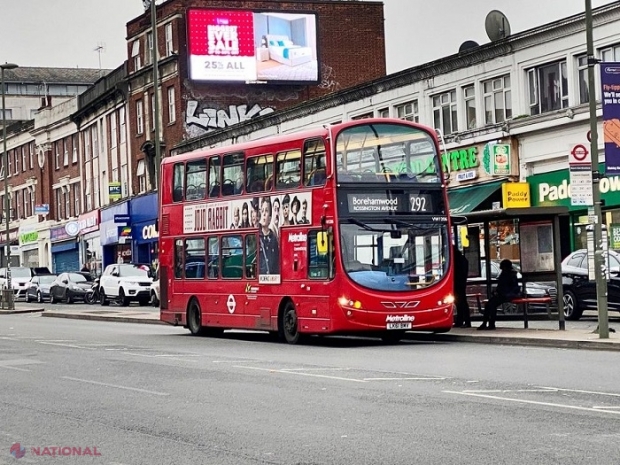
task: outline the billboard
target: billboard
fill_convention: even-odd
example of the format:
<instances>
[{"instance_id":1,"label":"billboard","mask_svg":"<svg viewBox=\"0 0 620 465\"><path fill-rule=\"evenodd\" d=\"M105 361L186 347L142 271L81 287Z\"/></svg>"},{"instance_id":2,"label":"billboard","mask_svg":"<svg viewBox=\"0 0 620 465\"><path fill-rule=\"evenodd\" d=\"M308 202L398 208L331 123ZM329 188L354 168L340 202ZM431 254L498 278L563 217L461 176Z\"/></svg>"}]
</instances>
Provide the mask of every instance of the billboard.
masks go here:
<instances>
[{"instance_id":1,"label":"billboard","mask_svg":"<svg viewBox=\"0 0 620 465\"><path fill-rule=\"evenodd\" d=\"M319 79L317 49L317 27L315 14L268 11L198 9L189 9L187 13L187 26L189 73L190 80L274 84L307 84L318 83Z\"/></svg>"},{"instance_id":2,"label":"billboard","mask_svg":"<svg viewBox=\"0 0 620 465\"><path fill-rule=\"evenodd\" d=\"M601 72L603 119L603 126L605 149L605 173L608 175L616 175L620 174L620 63L608 63L604 62L600 64Z\"/></svg>"}]
</instances>

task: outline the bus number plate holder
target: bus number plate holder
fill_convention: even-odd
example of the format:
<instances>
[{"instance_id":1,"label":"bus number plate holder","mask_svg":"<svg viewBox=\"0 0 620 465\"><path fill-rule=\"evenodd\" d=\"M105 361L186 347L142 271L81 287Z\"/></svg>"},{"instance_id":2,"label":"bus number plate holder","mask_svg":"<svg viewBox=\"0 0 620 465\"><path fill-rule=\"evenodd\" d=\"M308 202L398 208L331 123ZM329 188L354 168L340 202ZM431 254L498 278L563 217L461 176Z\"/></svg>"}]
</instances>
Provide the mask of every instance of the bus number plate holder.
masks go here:
<instances>
[{"instance_id":1,"label":"bus number plate holder","mask_svg":"<svg viewBox=\"0 0 620 465\"><path fill-rule=\"evenodd\" d=\"M410 322L393 322L391 323L387 323L387 329L390 330L404 330L411 329L412 327L412 323Z\"/></svg>"}]
</instances>

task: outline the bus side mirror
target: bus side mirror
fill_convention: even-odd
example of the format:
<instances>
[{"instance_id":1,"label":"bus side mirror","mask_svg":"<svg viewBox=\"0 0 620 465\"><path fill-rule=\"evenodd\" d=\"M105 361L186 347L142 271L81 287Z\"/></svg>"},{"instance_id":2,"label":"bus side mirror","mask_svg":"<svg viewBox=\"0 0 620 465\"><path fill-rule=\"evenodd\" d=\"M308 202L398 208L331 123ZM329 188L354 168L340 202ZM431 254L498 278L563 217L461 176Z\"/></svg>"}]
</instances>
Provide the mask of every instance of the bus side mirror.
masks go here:
<instances>
[{"instance_id":1,"label":"bus side mirror","mask_svg":"<svg viewBox=\"0 0 620 465\"><path fill-rule=\"evenodd\" d=\"M328 236L327 232L323 231L321 231L317 233L317 251L318 255L323 256L327 255L328 251Z\"/></svg>"}]
</instances>

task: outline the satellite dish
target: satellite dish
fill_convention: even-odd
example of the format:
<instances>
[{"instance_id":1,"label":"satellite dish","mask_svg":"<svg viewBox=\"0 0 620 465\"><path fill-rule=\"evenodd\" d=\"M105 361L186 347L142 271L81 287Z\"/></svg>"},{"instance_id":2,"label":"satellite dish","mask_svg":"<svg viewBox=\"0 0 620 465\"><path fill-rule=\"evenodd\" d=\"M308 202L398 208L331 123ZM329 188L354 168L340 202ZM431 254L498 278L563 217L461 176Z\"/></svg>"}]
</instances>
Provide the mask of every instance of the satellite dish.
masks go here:
<instances>
[{"instance_id":1,"label":"satellite dish","mask_svg":"<svg viewBox=\"0 0 620 465\"><path fill-rule=\"evenodd\" d=\"M511 32L510 29L510 25L505 15L501 12L497 10L491 10L487 15L485 21L485 29L488 36L491 41L495 41L500 40L509 36Z\"/></svg>"},{"instance_id":2,"label":"satellite dish","mask_svg":"<svg viewBox=\"0 0 620 465\"><path fill-rule=\"evenodd\" d=\"M480 45L476 42L471 40L466 40L468 41L463 42L459 48L459 53L461 53L474 48L478 47Z\"/></svg>"}]
</instances>

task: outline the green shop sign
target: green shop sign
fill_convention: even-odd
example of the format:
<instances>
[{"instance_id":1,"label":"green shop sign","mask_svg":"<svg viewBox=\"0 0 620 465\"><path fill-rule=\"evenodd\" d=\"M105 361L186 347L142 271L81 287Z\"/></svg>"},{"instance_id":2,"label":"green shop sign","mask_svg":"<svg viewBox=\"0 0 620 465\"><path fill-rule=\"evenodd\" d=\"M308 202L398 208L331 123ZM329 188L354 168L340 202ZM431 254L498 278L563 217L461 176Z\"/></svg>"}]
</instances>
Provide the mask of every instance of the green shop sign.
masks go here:
<instances>
[{"instance_id":1,"label":"green shop sign","mask_svg":"<svg viewBox=\"0 0 620 465\"><path fill-rule=\"evenodd\" d=\"M571 206L570 178L569 170L559 170L551 172L527 177L526 181L530 183L532 206L565 206L574 211L586 209L582 206ZM602 177L599 184L601 199L605 201L605 206L620 206L620 176L613 176L609 177ZM599 171L604 174L604 165L599 163Z\"/></svg>"},{"instance_id":2,"label":"green shop sign","mask_svg":"<svg viewBox=\"0 0 620 465\"><path fill-rule=\"evenodd\" d=\"M38 231L34 231L30 232L24 233L19 236L19 243L23 245L29 243L38 241Z\"/></svg>"}]
</instances>

